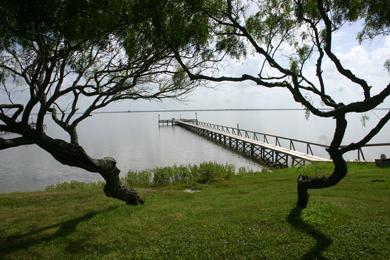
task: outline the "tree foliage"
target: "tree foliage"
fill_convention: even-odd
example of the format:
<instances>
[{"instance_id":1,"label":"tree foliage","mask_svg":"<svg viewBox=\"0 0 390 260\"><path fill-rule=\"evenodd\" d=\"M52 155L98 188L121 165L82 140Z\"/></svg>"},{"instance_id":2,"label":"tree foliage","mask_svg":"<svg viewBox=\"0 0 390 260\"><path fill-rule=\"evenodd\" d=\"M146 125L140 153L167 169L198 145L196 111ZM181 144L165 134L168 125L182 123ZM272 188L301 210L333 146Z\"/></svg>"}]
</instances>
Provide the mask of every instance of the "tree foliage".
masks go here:
<instances>
[{"instance_id":1,"label":"tree foliage","mask_svg":"<svg viewBox=\"0 0 390 260\"><path fill-rule=\"evenodd\" d=\"M358 36L361 41L367 38L373 38L380 35L389 35L390 31L390 7L388 1L384 0L369 0L365 1L361 0L352 0L344 1L338 0L340 1L335 1L334 5L336 10L336 17L341 23L345 21L355 21L359 19L364 20L364 27Z\"/></svg>"}]
</instances>

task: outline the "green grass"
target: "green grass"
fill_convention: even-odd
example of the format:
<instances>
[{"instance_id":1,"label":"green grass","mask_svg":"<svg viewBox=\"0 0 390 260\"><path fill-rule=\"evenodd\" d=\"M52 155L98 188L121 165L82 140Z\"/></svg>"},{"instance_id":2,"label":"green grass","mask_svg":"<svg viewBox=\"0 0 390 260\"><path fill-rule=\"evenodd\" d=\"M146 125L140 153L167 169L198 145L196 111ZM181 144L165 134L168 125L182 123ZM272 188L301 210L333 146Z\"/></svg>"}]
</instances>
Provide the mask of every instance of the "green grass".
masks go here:
<instances>
[{"instance_id":1,"label":"green grass","mask_svg":"<svg viewBox=\"0 0 390 260\"><path fill-rule=\"evenodd\" d=\"M194 185L198 183L202 183L204 184L223 179L228 179L234 175L239 174L248 174L253 172L244 168L239 168L237 172L235 172L235 166L227 164L223 165L213 162L205 162L197 165L163 167L159 167L152 169L148 169L141 171L129 171L124 181L130 186L135 187L151 187L171 185L181 184Z\"/></svg>"},{"instance_id":2,"label":"green grass","mask_svg":"<svg viewBox=\"0 0 390 260\"><path fill-rule=\"evenodd\" d=\"M225 259L287 259L310 258L351 259L390 259L390 169L376 168L372 165L355 164L350 166L349 175L334 188L312 191L308 208L302 211L294 209L296 197L296 176L301 173L317 175L330 172L331 166L325 164L296 169L286 169L268 173L241 175L197 185L201 192L189 194L184 192L187 184L171 185L138 189L147 201L143 206L128 206L119 201L104 197L100 184L86 186L82 184L64 185L51 188L43 192L0 194L0 259L16 258L59 259L87 258L166 259L206 259L210 258Z\"/></svg>"}]
</instances>

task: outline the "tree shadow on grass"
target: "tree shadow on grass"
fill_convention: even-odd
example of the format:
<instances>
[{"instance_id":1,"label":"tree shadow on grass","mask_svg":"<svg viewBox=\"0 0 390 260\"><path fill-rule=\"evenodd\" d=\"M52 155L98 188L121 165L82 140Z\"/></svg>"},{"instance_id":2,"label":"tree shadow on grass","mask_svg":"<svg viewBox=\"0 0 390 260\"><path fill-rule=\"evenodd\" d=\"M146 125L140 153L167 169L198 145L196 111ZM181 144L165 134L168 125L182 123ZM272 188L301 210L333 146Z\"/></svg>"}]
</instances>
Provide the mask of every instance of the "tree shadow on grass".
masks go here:
<instances>
[{"instance_id":1,"label":"tree shadow on grass","mask_svg":"<svg viewBox=\"0 0 390 260\"><path fill-rule=\"evenodd\" d=\"M98 211L92 211L87 213L82 216L65 221L55 224L46 226L26 233L15 235L10 236L0 243L0 258L1 258L13 252L23 250L35 245L53 240L58 238L65 237L73 233L81 222L84 222L89 220L101 213L108 212L114 210L119 206L114 207L110 207L106 209ZM58 228L54 233L50 233L47 231L54 228Z\"/></svg>"},{"instance_id":2,"label":"tree shadow on grass","mask_svg":"<svg viewBox=\"0 0 390 260\"><path fill-rule=\"evenodd\" d=\"M303 222L302 215L303 208L299 207L294 207L290 212L287 218L288 223L295 228L295 229L305 233L317 241L316 242L315 246L302 256L301 259L327 259L321 254L333 243L332 239L327 236L323 233L304 221Z\"/></svg>"}]
</instances>

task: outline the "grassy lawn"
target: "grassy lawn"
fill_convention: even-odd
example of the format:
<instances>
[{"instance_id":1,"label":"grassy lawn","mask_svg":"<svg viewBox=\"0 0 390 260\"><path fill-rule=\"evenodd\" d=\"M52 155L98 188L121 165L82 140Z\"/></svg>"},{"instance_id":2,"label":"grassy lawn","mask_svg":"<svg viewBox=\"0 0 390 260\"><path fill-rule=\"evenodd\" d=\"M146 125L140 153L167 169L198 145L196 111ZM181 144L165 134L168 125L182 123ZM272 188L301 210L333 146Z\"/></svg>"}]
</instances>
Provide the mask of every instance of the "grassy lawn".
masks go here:
<instances>
[{"instance_id":1,"label":"grassy lawn","mask_svg":"<svg viewBox=\"0 0 390 260\"><path fill-rule=\"evenodd\" d=\"M17 258L91 258L196 259L218 258L283 259L312 258L347 259L390 259L390 169L376 168L372 165L355 164L350 166L350 173L338 186L328 189L312 191L308 208L302 211L294 209L296 197L296 178L299 173L321 174L331 171L330 165L313 165L305 168L280 170L270 173L249 174L198 185L202 192L194 193L184 193L185 184L151 188L137 188L147 201L143 206L128 206L119 201L104 197L101 188L92 186L87 189L80 187L42 192L0 194L0 259Z\"/></svg>"}]
</instances>

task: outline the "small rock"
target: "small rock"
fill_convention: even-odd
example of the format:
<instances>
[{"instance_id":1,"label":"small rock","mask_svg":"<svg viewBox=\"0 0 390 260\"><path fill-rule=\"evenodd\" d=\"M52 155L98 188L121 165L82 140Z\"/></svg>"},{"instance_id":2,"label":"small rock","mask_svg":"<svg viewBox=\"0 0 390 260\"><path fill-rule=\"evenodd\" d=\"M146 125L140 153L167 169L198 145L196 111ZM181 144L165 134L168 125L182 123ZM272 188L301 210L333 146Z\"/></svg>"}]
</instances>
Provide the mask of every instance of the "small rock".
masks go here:
<instances>
[{"instance_id":1,"label":"small rock","mask_svg":"<svg viewBox=\"0 0 390 260\"><path fill-rule=\"evenodd\" d=\"M199 191L201 190L196 189L188 188L190 189L185 189L184 192L191 193L201 192Z\"/></svg>"}]
</instances>

